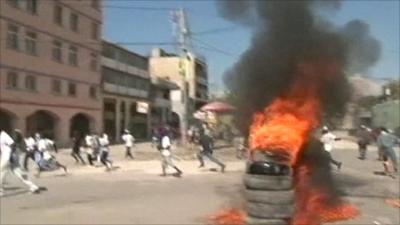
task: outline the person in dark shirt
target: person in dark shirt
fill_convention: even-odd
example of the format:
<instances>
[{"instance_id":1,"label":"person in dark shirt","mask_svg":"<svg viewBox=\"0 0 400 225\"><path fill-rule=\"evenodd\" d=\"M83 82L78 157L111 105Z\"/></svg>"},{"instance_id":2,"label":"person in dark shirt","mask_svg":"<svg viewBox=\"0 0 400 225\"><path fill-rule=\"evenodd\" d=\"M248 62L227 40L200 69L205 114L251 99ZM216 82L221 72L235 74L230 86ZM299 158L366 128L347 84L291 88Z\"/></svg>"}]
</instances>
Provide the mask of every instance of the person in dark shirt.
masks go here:
<instances>
[{"instance_id":1,"label":"person in dark shirt","mask_svg":"<svg viewBox=\"0 0 400 225\"><path fill-rule=\"evenodd\" d=\"M77 164L78 163L80 162L85 165L86 164L82 157L81 158L80 152L80 148L82 144L83 138L78 132L74 132L74 135L72 141L73 141L73 145L71 155L75 160Z\"/></svg>"},{"instance_id":2,"label":"person in dark shirt","mask_svg":"<svg viewBox=\"0 0 400 225\"><path fill-rule=\"evenodd\" d=\"M200 163L200 164L199 168L204 167L204 157L206 157L211 161L217 164L221 167L221 172L224 172L225 170L226 165L213 156L212 142L212 138L208 135L203 133L204 134L201 134L199 142L202 149L197 155L197 157Z\"/></svg>"},{"instance_id":3,"label":"person in dark shirt","mask_svg":"<svg viewBox=\"0 0 400 225\"><path fill-rule=\"evenodd\" d=\"M359 159L363 160L366 158L367 150L368 145L369 145L372 138L372 135L368 128L363 125L360 128L360 129L357 134L358 139L359 155Z\"/></svg>"}]
</instances>

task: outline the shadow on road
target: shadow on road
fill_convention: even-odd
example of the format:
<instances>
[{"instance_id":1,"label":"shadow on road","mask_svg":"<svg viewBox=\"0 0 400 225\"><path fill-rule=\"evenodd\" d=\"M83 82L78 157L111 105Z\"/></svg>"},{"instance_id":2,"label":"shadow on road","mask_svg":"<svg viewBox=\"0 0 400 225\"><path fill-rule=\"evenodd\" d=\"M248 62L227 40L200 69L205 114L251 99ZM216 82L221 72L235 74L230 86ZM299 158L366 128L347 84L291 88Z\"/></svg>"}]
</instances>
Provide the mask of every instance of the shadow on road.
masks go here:
<instances>
[{"instance_id":1,"label":"shadow on road","mask_svg":"<svg viewBox=\"0 0 400 225\"><path fill-rule=\"evenodd\" d=\"M382 198L391 198L391 197L395 198L399 196L399 191L394 188L391 188L391 185L382 185L383 180L378 178L379 177L363 178L357 177L353 175L345 174L337 174L334 179L337 186L338 191L340 195L344 196L355 197ZM387 182L388 181L394 182L393 180L388 178Z\"/></svg>"}]
</instances>

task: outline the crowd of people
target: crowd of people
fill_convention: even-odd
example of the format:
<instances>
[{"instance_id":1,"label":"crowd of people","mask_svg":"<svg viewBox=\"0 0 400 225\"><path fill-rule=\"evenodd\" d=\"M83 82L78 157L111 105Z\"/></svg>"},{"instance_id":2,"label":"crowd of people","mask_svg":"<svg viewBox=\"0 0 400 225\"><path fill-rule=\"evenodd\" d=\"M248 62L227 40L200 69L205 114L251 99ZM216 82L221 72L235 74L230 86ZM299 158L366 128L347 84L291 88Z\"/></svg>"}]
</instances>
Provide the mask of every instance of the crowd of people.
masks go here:
<instances>
[{"instance_id":1,"label":"crowd of people","mask_svg":"<svg viewBox=\"0 0 400 225\"><path fill-rule=\"evenodd\" d=\"M32 182L28 175L29 167L29 161L33 161L36 165L37 171L36 177L40 177L41 172L62 169L66 175L68 172L67 167L58 161L55 154L58 150L56 143L51 139L40 134L36 133L27 137L23 137L22 133L18 129L11 132L1 131L0 139L1 151L1 194L3 191L3 186L6 175L9 171L27 185L32 193L40 193L40 188ZM83 135L79 132L74 132L72 136L72 142L71 155L77 164L95 166L103 164L107 171L113 170L113 162L110 156L110 142L107 134L90 133ZM175 176L180 177L184 172L175 165L176 160L181 159L172 152L172 134L167 127L160 127L153 132L152 145L159 151L162 171L161 176L167 176L167 170L170 167L176 170ZM204 157L220 166L221 172L225 171L226 165L213 155L214 144L210 129L205 123L201 128L196 131L196 136L188 140L200 149L196 155L199 162L199 167L204 167ZM135 137L131 134L129 130L125 130L121 138L125 146L125 158L135 159L133 149L135 146ZM86 154L86 161L82 155L82 149Z\"/></svg>"},{"instance_id":2,"label":"crowd of people","mask_svg":"<svg viewBox=\"0 0 400 225\"><path fill-rule=\"evenodd\" d=\"M67 167L58 161L54 153L59 152L55 142L49 138L38 133L24 138L22 134L18 129L12 132L1 131L0 135L1 157L1 178L0 193L2 193L5 176L9 172L13 174L29 187L31 193L36 193L40 192L40 188L32 182L28 175L29 167L29 161L33 161L36 164L37 172L36 176L39 177L42 172L62 169L65 174L68 172ZM91 133L84 135L78 132L74 132L72 138L72 148L71 155L77 164L95 166L103 164L107 171L113 170L113 162L110 156L110 142L107 134L103 134ZM394 148L400 141L386 128L382 127L374 131L365 126L361 126L357 134L357 142L359 150L359 159L364 161L367 157L368 149L372 142L376 142L378 149L378 160L383 161L384 173L393 177L398 171L397 157ZM204 167L204 160L205 158L219 166L221 173L225 171L226 165L213 155L214 141L211 128L205 123L198 127L194 126L190 127L187 134L189 145L191 149L197 149L196 157L199 162L199 168ZM152 146L156 148L160 153L162 176L167 176L167 171L169 167L176 171L175 176L180 177L184 172L174 163L181 159L173 153L172 134L167 127L160 127L153 130L152 137ZM334 143L341 139L337 137L324 125L320 138L325 152L331 163L335 165L339 171L343 163L334 159L331 154L335 144ZM133 149L135 146L135 137L131 134L129 130L125 130L121 138L125 146L125 158L135 159ZM236 144L236 155L238 159L243 158L248 150L246 143L247 139L243 137L238 137ZM81 154L81 150L85 150L87 162L84 159Z\"/></svg>"},{"instance_id":3,"label":"crowd of people","mask_svg":"<svg viewBox=\"0 0 400 225\"><path fill-rule=\"evenodd\" d=\"M358 159L363 160L367 159L368 146L375 142L378 149L378 160L383 162L384 174L394 178L398 172L398 161L395 150L395 146L400 144L400 139L395 136L393 132L384 127L380 127L374 130L369 128L362 124L356 134L359 154ZM320 140L323 144L325 150L332 164L336 165L339 170L343 163L332 158L331 152L334 147L334 142L341 139L337 137L325 126L322 130L322 134Z\"/></svg>"}]
</instances>

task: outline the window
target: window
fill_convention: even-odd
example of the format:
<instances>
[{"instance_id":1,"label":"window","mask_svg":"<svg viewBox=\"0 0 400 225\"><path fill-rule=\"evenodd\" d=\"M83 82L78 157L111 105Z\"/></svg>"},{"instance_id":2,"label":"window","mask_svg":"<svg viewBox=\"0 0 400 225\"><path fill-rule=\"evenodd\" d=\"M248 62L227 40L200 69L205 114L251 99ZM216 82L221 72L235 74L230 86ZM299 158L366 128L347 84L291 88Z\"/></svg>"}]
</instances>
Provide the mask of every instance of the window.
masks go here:
<instances>
[{"instance_id":1,"label":"window","mask_svg":"<svg viewBox=\"0 0 400 225\"><path fill-rule=\"evenodd\" d=\"M97 40L98 38L99 27L97 26L100 26L96 23L92 23L91 30L91 38Z\"/></svg>"},{"instance_id":2,"label":"window","mask_svg":"<svg viewBox=\"0 0 400 225\"><path fill-rule=\"evenodd\" d=\"M6 38L7 46L8 48L16 50L19 50L19 45L18 32L19 28L16 25L10 24L8 26L7 40Z\"/></svg>"},{"instance_id":3,"label":"window","mask_svg":"<svg viewBox=\"0 0 400 225\"><path fill-rule=\"evenodd\" d=\"M69 83L68 86L68 95L71 96L76 96L76 85L73 83Z\"/></svg>"},{"instance_id":4,"label":"window","mask_svg":"<svg viewBox=\"0 0 400 225\"><path fill-rule=\"evenodd\" d=\"M78 30L79 18L77 14L75 13L71 13L70 18L70 29L73 31L77 32Z\"/></svg>"},{"instance_id":5,"label":"window","mask_svg":"<svg viewBox=\"0 0 400 225\"><path fill-rule=\"evenodd\" d=\"M53 41L53 45L52 54L53 60L58 62L62 62L62 43L59 41L55 41L57 40Z\"/></svg>"},{"instance_id":6,"label":"window","mask_svg":"<svg viewBox=\"0 0 400 225\"><path fill-rule=\"evenodd\" d=\"M26 32L25 45L25 49L27 53L33 55L37 55L37 34L33 32Z\"/></svg>"},{"instance_id":7,"label":"window","mask_svg":"<svg viewBox=\"0 0 400 225\"><path fill-rule=\"evenodd\" d=\"M97 97L97 91L96 87L92 86L89 88L89 96L94 99L98 98Z\"/></svg>"},{"instance_id":8,"label":"window","mask_svg":"<svg viewBox=\"0 0 400 225\"><path fill-rule=\"evenodd\" d=\"M28 90L32 91L36 91L36 78L34 76L30 75L28 75L27 77L26 75L25 82L25 88Z\"/></svg>"},{"instance_id":9,"label":"window","mask_svg":"<svg viewBox=\"0 0 400 225\"><path fill-rule=\"evenodd\" d=\"M78 64L78 51L77 47L73 46L70 46L69 51L68 60L69 64L73 66L77 66Z\"/></svg>"},{"instance_id":10,"label":"window","mask_svg":"<svg viewBox=\"0 0 400 225\"><path fill-rule=\"evenodd\" d=\"M19 8L19 5L20 1L18 0L7 0L7 2L11 7L15 8Z\"/></svg>"},{"instance_id":11,"label":"window","mask_svg":"<svg viewBox=\"0 0 400 225\"><path fill-rule=\"evenodd\" d=\"M91 6L96 9L99 9L99 1L97 0L92 0L91 2Z\"/></svg>"},{"instance_id":12,"label":"window","mask_svg":"<svg viewBox=\"0 0 400 225\"><path fill-rule=\"evenodd\" d=\"M51 89L52 93L57 94L61 94L61 81L59 80L53 80L52 83Z\"/></svg>"},{"instance_id":13,"label":"window","mask_svg":"<svg viewBox=\"0 0 400 225\"><path fill-rule=\"evenodd\" d=\"M164 90L162 94L163 94L163 98L167 100L171 99L170 98L170 91L168 90Z\"/></svg>"},{"instance_id":14,"label":"window","mask_svg":"<svg viewBox=\"0 0 400 225\"><path fill-rule=\"evenodd\" d=\"M7 79L6 83L8 88L18 88L18 77L17 73L13 72L9 72L7 75Z\"/></svg>"},{"instance_id":15,"label":"window","mask_svg":"<svg viewBox=\"0 0 400 225\"><path fill-rule=\"evenodd\" d=\"M93 71L97 71L98 64L97 59L97 55L95 53L91 53L90 69Z\"/></svg>"},{"instance_id":16,"label":"window","mask_svg":"<svg viewBox=\"0 0 400 225\"><path fill-rule=\"evenodd\" d=\"M27 0L26 4L26 8L28 12L34 15L38 14L37 13L38 4L38 0Z\"/></svg>"},{"instance_id":17,"label":"window","mask_svg":"<svg viewBox=\"0 0 400 225\"><path fill-rule=\"evenodd\" d=\"M54 8L54 22L60 25L64 24L63 23L63 9L60 5L56 5Z\"/></svg>"}]
</instances>

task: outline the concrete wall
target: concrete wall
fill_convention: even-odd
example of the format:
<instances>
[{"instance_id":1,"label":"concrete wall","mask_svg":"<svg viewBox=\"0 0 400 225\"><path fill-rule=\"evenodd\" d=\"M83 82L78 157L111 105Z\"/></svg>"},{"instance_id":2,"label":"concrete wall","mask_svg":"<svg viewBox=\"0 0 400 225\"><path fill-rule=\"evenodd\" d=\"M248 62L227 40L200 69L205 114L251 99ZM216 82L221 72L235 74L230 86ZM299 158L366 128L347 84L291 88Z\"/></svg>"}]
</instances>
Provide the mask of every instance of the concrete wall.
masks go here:
<instances>
[{"instance_id":1,"label":"concrete wall","mask_svg":"<svg viewBox=\"0 0 400 225\"><path fill-rule=\"evenodd\" d=\"M384 126L390 129L394 130L400 127L400 100L392 100L394 101L389 101L379 104L375 105L372 110L373 124L375 126Z\"/></svg>"}]
</instances>

